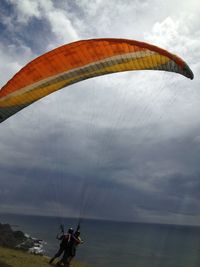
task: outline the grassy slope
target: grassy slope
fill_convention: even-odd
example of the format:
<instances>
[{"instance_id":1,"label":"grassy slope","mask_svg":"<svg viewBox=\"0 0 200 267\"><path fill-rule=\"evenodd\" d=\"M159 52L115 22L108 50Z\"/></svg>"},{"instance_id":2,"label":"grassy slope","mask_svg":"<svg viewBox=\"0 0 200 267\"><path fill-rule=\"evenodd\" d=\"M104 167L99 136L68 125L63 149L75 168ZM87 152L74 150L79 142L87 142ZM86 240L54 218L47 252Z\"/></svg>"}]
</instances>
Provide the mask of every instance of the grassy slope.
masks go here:
<instances>
[{"instance_id":1,"label":"grassy slope","mask_svg":"<svg viewBox=\"0 0 200 267\"><path fill-rule=\"evenodd\" d=\"M44 267L48 267L53 266L48 264L49 259L47 257L32 255L28 253L17 250L0 247L0 267ZM71 267L89 267L89 265L76 263L77 262L73 262L71 265Z\"/></svg>"}]
</instances>

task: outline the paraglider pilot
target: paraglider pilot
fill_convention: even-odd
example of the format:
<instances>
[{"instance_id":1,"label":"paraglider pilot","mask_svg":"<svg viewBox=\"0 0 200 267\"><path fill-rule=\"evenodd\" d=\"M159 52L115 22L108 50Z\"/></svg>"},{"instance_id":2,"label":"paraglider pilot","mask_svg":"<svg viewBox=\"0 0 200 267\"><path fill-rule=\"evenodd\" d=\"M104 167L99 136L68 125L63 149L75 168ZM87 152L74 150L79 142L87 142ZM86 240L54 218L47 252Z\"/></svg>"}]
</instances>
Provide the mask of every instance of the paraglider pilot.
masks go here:
<instances>
[{"instance_id":1,"label":"paraglider pilot","mask_svg":"<svg viewBox=\"0 0 200 267\"><path fill-rule=\"evenodd\" d=\"M71 235L72 237L74 230L73 232L73 228L69 228L67 233L65 234L63 231L62 235L57 235L57 237L56 238L61 241L60 243L60 247L56 254L51 258L49 262L50 264L53 263L54 260L62 255L63 252L67 250L69 242L70 242L71 238Z\"/></svg>"},{"instance_id":2,"label":"paraglider pilot","mask_svg":"<svg viewBox=\"0 0 200 267\"><path fill-rule=\"evenodd\" d=\"M59 263L61 265L63 262L64 266L65 267L69 267L72 260L75 257L76 253L76 249L78 245L83 243L83 241L80 237L80 232L78 228L75 233L71 235L70 240L66 249L65 249L63 257Z\"/></svg>"}]
</instances>

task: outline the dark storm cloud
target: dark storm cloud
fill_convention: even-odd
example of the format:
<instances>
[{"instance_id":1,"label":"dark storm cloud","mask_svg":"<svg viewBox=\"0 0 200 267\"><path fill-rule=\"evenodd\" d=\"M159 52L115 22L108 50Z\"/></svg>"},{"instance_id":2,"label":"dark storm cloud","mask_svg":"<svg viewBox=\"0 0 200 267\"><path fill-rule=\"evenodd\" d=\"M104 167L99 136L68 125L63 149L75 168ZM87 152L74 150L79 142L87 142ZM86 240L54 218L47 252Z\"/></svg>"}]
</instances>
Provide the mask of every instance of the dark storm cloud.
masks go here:
<instances>
[{"instance_id":1,"label":"dark storm cloud","mask_svg":"<svg viewBox=\"0 0 200 267\"><path fill-rule=\"evenodd\" d=\"M133 129L128 130L98 129L92 132L85 131L84 125L76 126L76 130L73 135L64 133L58 124L54 131L46 135L46 130L35 136L35 140L29 143L25 141L22 145L18 144L15 148L27 156L29 161L24 157L20 159L18 154L8 167L1 170L8 177L17 177L20 186L7 182L1 182L3 190L10 190L10 197L6 204L21 203L33 203L44 207L53 201L58 202L60 207L73 207L77 214L80 209L80 204L84 199L85 205L85 215L101 217L101 218L122 216L127 219L140 220L138 210L151 211L160 215L170 213L193 215L200 210L198 203L198 196L199 183L197 171L198 167L198 149L195 149L195 144L189 143L188 138L170 140L152 145L148 140L143 140L143 144L136 144L132 142L139 133ZM183 200L186 196L192 199L183 205ZM189 162L190 157L197 160ZM72 130L68 124L68 133ZM176 163L170 166L168 161ZM168 168L172 169L168 175ZM77 194L74 198L74 189ZM184 175L187 169L188 175ZM159 169L160 173L156 173ZM179 160L182 166L180 167Z\"/></svg>"},{"instance_id":2,"label":"dark storm cloud","mask_svg":"<svg viewBox=\"0 0 200 267\"><path fill-rule=\"evenodd\" d=\"M193 141L196 133L190 133L190 137L169 139L163 142L156 137L158 130L153 124L149 129L142 128L118 129L105 127L94 126L92 130L88 123L71 123L66 120L66 131L61 126L62 121L54 123L51 128L48 124L36 129L37 123L32 121L31 127L21 131L12 129L11 135L2 135L2 139L5 149L4 157L10 159L3 164L1 170L5 175L6 181L19 179L19 186L8 182L4 185L4 190L10 190L10 195L8 203L24 203L44 206L52 201L58 202L61 207L73 206L75 211L79 210L83 191L86 204L85 214L106 218L107 216L139 220L140 218L138 209L144 211L151 211L158 214L175 213L194 214L199 209L198 205L190 207L188 202L183 211L183 196L187 187L183 174L187 172L192 184L193 177L199 168L199 158L198 147ZM198 195L196 195L193 202L198 202ZM140 139L141 135L145 130L146 134ZM76 188L76 198L73 196ZM18 142L21 138L24 142ZM174 183L178 178L179 182Z\"/></svg>"}]
</instances>

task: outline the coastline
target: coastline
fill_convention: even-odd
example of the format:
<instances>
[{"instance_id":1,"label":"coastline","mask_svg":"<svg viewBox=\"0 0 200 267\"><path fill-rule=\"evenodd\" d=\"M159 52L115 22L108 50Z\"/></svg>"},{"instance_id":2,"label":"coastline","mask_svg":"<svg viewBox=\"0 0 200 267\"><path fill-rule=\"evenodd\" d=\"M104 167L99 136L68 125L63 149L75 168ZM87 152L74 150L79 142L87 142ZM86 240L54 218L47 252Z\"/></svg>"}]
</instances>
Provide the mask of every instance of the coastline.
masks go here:
<instances>
[{"instance_id":1,"label":"coastline","mask_svg":"<svg viewBox=\"0 0 200 267\"><path fill-rule=\"evenodd\" d=\"M44 246L45 242L44 240L35 238L21 231L14 231L11 226L10 224L1 224L0 222L0 246L6 247L8 248L17 249L29 252L30 253L38 255L44 255Z\"/></svg>"},{"instance_id":2,"label":"coastline","mask_svg":"<svg viewBox=\"0 0 200 267\"><path fill-rule=\"evenodd\" d=\"M14 231L10 225L10 224L0 224L0 266L3 267L38 267L38 266L42 267L46 267L50 266L49 263L49 257L45 255L43 246L46 242L43 240L32 237L27 234L20 231ZM86 264L77 263L79 262L73 261L71 267L90 267Z\"/></svg>"}]
</instances>

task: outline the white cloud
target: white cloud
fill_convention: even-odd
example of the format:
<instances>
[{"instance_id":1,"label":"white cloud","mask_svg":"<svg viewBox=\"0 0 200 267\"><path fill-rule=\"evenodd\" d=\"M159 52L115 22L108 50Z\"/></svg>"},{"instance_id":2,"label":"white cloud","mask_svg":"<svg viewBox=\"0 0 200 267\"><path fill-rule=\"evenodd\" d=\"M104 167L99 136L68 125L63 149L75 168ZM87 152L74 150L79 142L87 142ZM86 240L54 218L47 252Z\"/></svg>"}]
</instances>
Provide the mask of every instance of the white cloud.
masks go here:
<instances>
[{"instance_id":1,"label":"white cloud","mask_svg":"<svg viewBox=\"0 0 200 267\"><path fill-rule=\"evenodd\" d=\"M9 0L16 8L16 12L18 27L19 27L21 23L23 27L27 23L33 18L43 19L47 20L50 27L51 31L55 36L55 39L53 43L47 45L47 49L50 49L62 44L74 41L74 40L78 39L78 35L76 29L74 28L70 19L70 15L67 10L63 10L54 6L54 2L50 0L23 0L19 1ZM13 24L17 23L15 22L13 17Z\"/></svg>"},{"instance_id":2,"label":"white cloud","mask_svg":"<svg viewBox=\"0 0 200 267\"><path fill-rule=\"evenodd\" d=\"M18 71L27 63L34 57L34 55L29 47L23 45L19 47L19 46L13 44L8 46L6 46L2 44L0 44L0 56L1 60L0 69L1 76L0 85L2 86Z\"/></svg>"},{"instance_id":3,"label":"white cloud","mask_svg":"<svg viewBox=\"0 0 200 267\"><path fill-rule=\"evenodd\" d=\"M169 16L160 22L156 22L152 27L151 31L145 33L145 38L147 41L163 47L163 48L168 49L172 52L176 53L183 56L187 56L187 58L193 61L192 63L196 62L195 57L199 57L200 55L199 49L198 49L200 41L200 32L197 28L197 24L199 24L199 17L197 13L193 14L181 13L179 17L174 18ZM195 52L195 56L194 55Z\"/></svg>"},{"instance_id":4,"label":"white cloud","mask_svg":"<svg viewBox=\"0 0 200 267\"><path fill-rule=\"evenodd\" d=\"M49 22L50 23L52 32L57 36L57 42L61 44L63 44L68 43L73 41L78 40L78 35L67 15L66 12L64 12L60 10L56 9L58 10L52 10L47 13L49 14L46 14L46 18L48 18ZM52 45L55 47L55 44Z\"/></svg>"},{"instance_id":5,"label":"white cloud","mask_svg":"<svg viewBox=\"0 0 200 267\"><path fill-rule=\"evenodd\" d=\"M39 18L41 14L40 15L39 5L39 1L31 0L21 0L17 1L13 0L9 0L10 2L11 3L15 5L17 10L17 18L19 23L27 23L32 17L36 17Z\"/></svg>"}]
</instances>

